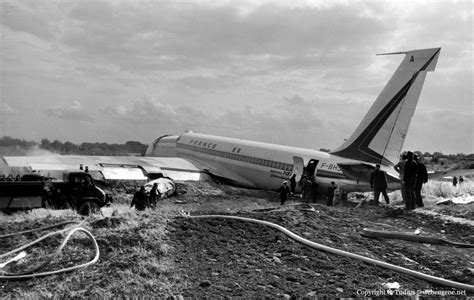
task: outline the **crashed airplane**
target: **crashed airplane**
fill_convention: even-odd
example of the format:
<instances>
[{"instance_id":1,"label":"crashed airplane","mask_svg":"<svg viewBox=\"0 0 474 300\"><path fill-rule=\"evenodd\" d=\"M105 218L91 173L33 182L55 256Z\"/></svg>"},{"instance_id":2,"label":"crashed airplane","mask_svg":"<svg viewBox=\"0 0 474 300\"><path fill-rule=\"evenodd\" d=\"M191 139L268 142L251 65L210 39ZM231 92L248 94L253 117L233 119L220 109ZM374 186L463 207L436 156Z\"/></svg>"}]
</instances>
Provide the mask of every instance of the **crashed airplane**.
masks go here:
<instances>
[{"instance_id":1,"label":"crashed airplane","mask_svg":"<svg viewBox=\"0 0 474 300\"><path fill-rule=\"evenodd\" d=\"M399 189L398 175L392 167L398 160L412 118L416 107L427 72L435 70L441 48L425 49L383 54L405 54L404 59L352 135L340 146L329 153L300 148L187 132L178 136L162 136L151 143L143 157L60 156L4 157L0 164L14 174L35 171L49 176L66 169L78 169L79 165L87 165L90 172L108 179L144 179L165 176L177 180L202 180L210 176L219 178L231 184L255 189L276 190L284 180L295 174L298 183L304 171L315 176L321 188L327 188L331 181L339 183L349 192L370 190L369 176L376 164L380 164L382 170L386 171L390 189Z\"/></svg>"}]
</instances>

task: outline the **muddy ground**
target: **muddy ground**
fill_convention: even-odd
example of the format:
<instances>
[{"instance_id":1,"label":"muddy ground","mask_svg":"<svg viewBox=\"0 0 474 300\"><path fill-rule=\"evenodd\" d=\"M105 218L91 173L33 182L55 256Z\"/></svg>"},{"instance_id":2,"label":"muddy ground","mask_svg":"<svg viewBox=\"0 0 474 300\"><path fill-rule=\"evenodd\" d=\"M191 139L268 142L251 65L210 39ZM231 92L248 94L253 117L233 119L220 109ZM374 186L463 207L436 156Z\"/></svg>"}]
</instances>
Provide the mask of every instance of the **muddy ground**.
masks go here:
<instances>
[{"instance_id":1,"label":"muddy ground","mask_svg":"<svg viewBox=\"0 0 474 300\"><path fill-rule=\"evenodd\" d=\"M388 283L399 283L399 293L428 290L455 291L447 287L439 286L425 281L348 258L315 250L290 239L282 233L263 225L234 220L218 219L193 219L179 218L169 224L169 235L175 250L174 255L178 268L186 281L182 294L186 297L196 295L214 297L274 297L337 296L356 297L372 291L386 291ZM258 196L252 199L262 201L263 206L275 209L254 208L247 195L242 196L232 191L225 196L232 199L233 203L243 203L242 208L229 207L222 204L221 196L196 195L190 203L185 198L178 197L183 209L194 215L228 214L268 221L278 224L307 239L327 246L373 258L434 276L472 285L474 284L474 272L473 248L457 248L452 246L423 244L399 240L371 239L360 236L362 228L411 232L420 228L422 233L456 242L470 243L474 241L472 226L443 220L436 216L404 211L401 206L375 207L368 205L357 208L351 203L336 207L327 207L322 202L311 204L315 211L307 210L307 205L299 205L301 199L295 198L283 207L279 207L278 201L266 202Z\"/></svg>"},{"instance_id":2,"label":"muddy ground","mask_svg":"<svg viewBox=\"0 0 474 300\"><path fill-rule=\"evenodd\" d=\"M442 286L345 257L313 249L292 240L282 233L266 226L242 221L222 219L194 219L180 216L181 212L196 215L225 214L269 221L284 227L306 239L331 247L376 259L434 276L474 286L474 269L473 248L458 248L453 246L424 244L400 240L374 239L362 237L359 232L364 228L410 232L421 230L421 234L442 238L455 242L474 243L472 223L473 204L451 205L449 209L423 209L437 212L433 215L404 211L401 206L375 207L367 204L356 208L352 202L336 207L326 207L322 200L309 206L301 204L300 198L293 198L281 208L276 193L239 189L212 183L180 183L178 187L178 195L160 202L156 214L166 216L166 242L171 249L165 252L172 270L159 274L171 285L165 290L154 286L139 288L135 286L127 294L125 286L119 292L109 291L104 283L104 296L140 296L209 297L213 298L238 297L301 298L315 296L345 297L405 295L425 291L425 296L454 293L464 296L464 291ZM23 289L48 288L46 279L39 279L34 284L26 282L1 283L7 296L22 295L14 292ZM112 260L118 250L102 235L99 244L104 254L101 259ZM126 261L101 261L94 269L103 278L101 266L107 264L107 274L117 272L111 267L121 264L120 268L129 268ZM103 211L107 217L114 211L124 216L131 213L127 204L117 204ZM467 222L460 223L440 217L439 212L453 215ZM72 293L51 291L51 295L62 296L79 295ZM81 287L93 284L84 279ZM87 286L82 296L97 296L87 293ZM146 215L148 224L152 224L150 214ZM387 288L391 285L399 288L393 291ZM67 280L67 275L53 280ZM142 248L151 248L144 243ZM125 234L124 239L131 238Z\"/></svg>"}]
</instances>

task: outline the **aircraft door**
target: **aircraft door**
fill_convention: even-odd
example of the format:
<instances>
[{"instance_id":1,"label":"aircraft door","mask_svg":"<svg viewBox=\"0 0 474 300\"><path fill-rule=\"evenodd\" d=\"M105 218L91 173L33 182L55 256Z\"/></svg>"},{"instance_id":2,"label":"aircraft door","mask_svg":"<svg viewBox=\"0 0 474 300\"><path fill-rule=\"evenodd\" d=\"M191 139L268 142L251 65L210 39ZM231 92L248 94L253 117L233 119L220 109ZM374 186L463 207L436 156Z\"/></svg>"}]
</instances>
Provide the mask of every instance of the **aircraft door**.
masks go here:
<instances>
[{"instance_id":1,"label":"aircraft door","mask_svg":"<svg viewBox=\"0 0 474 300\"><path fill-rule=\"evenodd\" d=\"M296 174L296 182L299 182L303 173L304 169L304 163L303 158L295 156L293 158L293 168L291 177L294 174Z\"/></svg>"},{"instance_id":2,"label":"aircraft door","mask_svg":"<svg viewBox=\"0 0 474 300\"><path fill-rule=\"evenodd\" d=\"M308 163L304 171L307 173L310 178L314 175L316 178L316 168L319 161L320 160L311 159Z\"/></svg>"}]
</instances>

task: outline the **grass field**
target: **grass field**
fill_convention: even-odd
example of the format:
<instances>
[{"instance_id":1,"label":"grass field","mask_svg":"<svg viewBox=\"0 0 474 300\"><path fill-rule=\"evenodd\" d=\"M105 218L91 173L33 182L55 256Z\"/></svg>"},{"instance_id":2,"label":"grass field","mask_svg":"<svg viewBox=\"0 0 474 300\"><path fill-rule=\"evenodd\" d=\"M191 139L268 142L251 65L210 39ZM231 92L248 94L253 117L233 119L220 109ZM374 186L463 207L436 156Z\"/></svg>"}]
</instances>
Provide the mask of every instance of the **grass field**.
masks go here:
<instances>
[{"instance_id":1,"label":"grass field","mask_svg":"<svg viewBox=\"0 0 474 300\"><path fill-rule=\"evenodd\" d=\"M141 213L129 210L124 205L120 205L122 213L114 218L104 222L100 216L90 218L84 227L92 231L101 250L100 259L97 263L80 271L59 274L41 278L31 279L25 287L24 281L0 281L0 297L29 297L85 297L89 298L146 296L161 297L176 294L179 284L173 281L180 281L173 273L173 261L170 255L171 247L167 241L165 227L170 217L157 211L148 211ZM32 214L16 214L0 220L0 234L13 232L36 227L39 221L43 225L59 223L71 219L71 211L59 211L42 210ZM76 264L83 263L89 260L93 254L91 244L82 234L77 234L66 247L58 260L47 268L59 269L67 266L72 263ZM38 245L43 254L38 256L38 249L31 248L27 250L29 256L22 262L23 264L36 263L44 256L44 248L52 250L59 245L59 239L50 238L44 243ZM0 248L0 253L5 253L25 243L26 237L15 237L3 239ZM53 230L27 236L28 242ZM33 292L27 287L31 285L44 287ZM20 269L13 263L11 268Z\"/></svg>"},{"instance_id":2,"label":"grass field","mask_svg":"<svg viewBox=\"0 0 474 300\"><path fill-rule=\"evenodd\" d=\"M423 185L422 193L428 197L443 198L448 198L469 197L474 196L474 181L466 181L461 184L458 184L455 188L451 182L441 181L430 181Z\"/></svg>"}]
</instances>

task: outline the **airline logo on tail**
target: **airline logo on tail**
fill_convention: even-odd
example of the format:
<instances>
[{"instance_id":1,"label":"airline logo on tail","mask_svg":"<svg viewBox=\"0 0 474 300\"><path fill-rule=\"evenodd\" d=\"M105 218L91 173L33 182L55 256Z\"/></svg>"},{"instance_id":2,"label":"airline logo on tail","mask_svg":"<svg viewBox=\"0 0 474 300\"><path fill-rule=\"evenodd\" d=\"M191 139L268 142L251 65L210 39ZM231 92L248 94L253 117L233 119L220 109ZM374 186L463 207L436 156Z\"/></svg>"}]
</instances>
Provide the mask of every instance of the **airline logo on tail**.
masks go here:
<instances>
[{"instance_id":1,"label":"airline logo on tail","mask_svg":"<svg viewBox=\"0 0 474 300\"><path fill-rule=\"evenodd\" d=\"M338 156L383 165L393 165L398 159L412 118L416 107L427 72L434 71L441 48L428 49L389 53L378 55L405 54L405 57L373 105L349 139L331 153Z\"/></svg>"}]
</instances>

